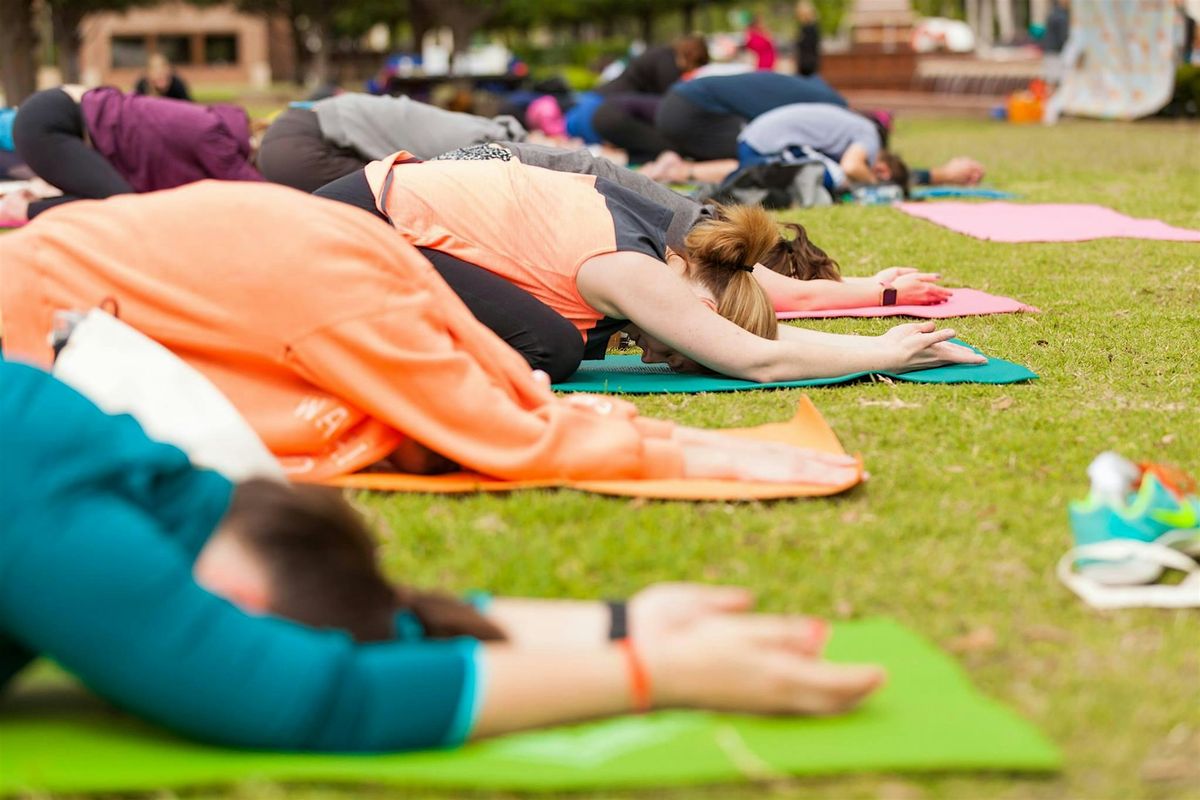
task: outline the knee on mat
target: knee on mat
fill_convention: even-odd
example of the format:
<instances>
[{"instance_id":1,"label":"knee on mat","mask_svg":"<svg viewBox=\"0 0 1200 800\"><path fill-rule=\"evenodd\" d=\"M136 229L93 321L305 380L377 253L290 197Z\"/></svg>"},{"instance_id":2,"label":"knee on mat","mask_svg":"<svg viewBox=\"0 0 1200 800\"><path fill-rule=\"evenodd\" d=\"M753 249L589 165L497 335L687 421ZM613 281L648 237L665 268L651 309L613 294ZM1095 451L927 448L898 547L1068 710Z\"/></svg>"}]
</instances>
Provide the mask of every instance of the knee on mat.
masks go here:
<instances>
[{"instance_id":1,"label":"knee on mat","mask_svg":"<svg viewBox=\"0 0 1200 800\"><path fill-rule=\"evenodd\" d=\"M545 349L540 352L532 354L528 352L522 352L532 368L541 370L549 375L552 383L561 382L575 373L581 364L584 353L584 345L582 339L576 334L571 343L563 342L558 342L553 349Z\"/></svg>"}]
</instances>

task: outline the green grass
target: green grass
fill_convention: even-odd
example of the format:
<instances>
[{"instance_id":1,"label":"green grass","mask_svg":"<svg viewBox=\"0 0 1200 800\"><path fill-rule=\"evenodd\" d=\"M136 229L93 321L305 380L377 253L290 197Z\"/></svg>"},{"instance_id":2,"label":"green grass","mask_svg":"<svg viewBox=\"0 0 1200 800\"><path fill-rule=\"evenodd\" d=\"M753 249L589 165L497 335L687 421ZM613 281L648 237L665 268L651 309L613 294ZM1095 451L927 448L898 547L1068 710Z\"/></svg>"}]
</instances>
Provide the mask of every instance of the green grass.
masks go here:
<instances>
[{"instance_id":1,"label":"green grass","mask_svg":"<svg viewBox=\"0 0 1200 800\"><path fill-rule=\"evenodd\" d=\"M1200 468L1200 245L1116 240L1089 243L1006 245L976 241L883 208L839 207L790 213L854 275L904 263L944 273L946 280L1016 297L1043 309L1041 315L1008 315L956 321L962 337L990 353L1031 366L1043 379L1028 385L985 387L868 383L808 391L850 450L863 454L872 479L840 498L748 505L633 502L566 492L524 492L505 497L361 496L363 502L386 527L381 550L389 574L405 581L517 595L592 597L625 595L652 581L688 579L745 584L757 590L764 608L846 617L890 615L955 652L977 685L1041 727L1066 753L1066 770L1047 779L994 775L869 776L625 795L632 798L869 797L898 798L1200 798L1200 616L1195 612L1091 612L1055 581L1053 566L1070 541L1064 505L1086 491L1085 466L1102 449ZM929 163L963 152L987 162L990 183L1035 201L1096 202L1133 214L1200 229L1200 129L1194 125L1067 123L1050 130L959 120L902 121L896 139L912 163ZM752 424L787 417L798 391L633 398L644 412L710 427ZM364 797L457 797L359 787L285 787L255 784L204 797L336 800ZM876 333L888 327L883 320L814 323L824 330Z\"/></svg>"}]
</instances>

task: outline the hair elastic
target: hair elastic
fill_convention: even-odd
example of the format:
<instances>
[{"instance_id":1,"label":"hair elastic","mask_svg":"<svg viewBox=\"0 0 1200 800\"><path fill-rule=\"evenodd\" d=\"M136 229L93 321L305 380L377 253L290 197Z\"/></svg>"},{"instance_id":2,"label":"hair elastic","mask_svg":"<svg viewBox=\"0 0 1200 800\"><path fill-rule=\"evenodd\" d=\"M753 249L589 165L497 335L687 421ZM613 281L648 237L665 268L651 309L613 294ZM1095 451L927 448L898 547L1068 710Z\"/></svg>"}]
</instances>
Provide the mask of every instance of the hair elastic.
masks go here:
<instances>
[{"instance_id":1,"label":"hair elastic","mask_svg":"<svg viewBox=\"0 0 1200 800\"><path fill-rule=\"evenodd\" d=\"M740 271L753 272L755 268L755 265L740 265L735 268L735 271Z\"/></svg>"},{"instance_id":2,"label":"hair elastic","mask_svg":"<svg viewBox=\"0 0 1200 800\"><path fill-rule=\"evenodd\" d=\"M617 645L625 657L629 674L632 708L635 713L644 713L652 710L652 697L650 676L634 646L632 640L627 638L616 641Z\"/></svg>"}]
</instances>

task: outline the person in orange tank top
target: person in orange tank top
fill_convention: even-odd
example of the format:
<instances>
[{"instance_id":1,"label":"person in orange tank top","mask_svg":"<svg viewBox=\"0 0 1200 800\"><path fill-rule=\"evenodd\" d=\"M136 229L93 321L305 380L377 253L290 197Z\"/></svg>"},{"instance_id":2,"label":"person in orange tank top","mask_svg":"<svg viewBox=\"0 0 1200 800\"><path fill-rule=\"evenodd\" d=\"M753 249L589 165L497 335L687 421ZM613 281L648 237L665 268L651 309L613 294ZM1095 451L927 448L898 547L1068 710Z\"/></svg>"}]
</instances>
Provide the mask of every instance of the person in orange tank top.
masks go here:
<instances>
[{"instance_id":1,"label":"person in orange tank top","mask_svg":"<svg viewBox=\"0 0 1200 800\"><path fill-rule=\"evenodd\" d=\"M407 242L503 277L575 324L585 344L584 357L601 358L610 334L625 328L641 343L646 362L665 362L680 370L705 369L750 381L768 382L837 376L860 371L906 371L954 363L977 364L985 360L969 349L949 342L956 332L926 323L900 325L877 337L835 335L777 324L771 300L756 277L781 240L777 223L760 207L728 206L694 226L685 237L686 256L666 246L672 212L605 178L540 169L511 160L421 162L402 151L322 188L317 194L360 206L366 190L374 200L374 212L390 222Z\"/></svg>"}]
</instances>

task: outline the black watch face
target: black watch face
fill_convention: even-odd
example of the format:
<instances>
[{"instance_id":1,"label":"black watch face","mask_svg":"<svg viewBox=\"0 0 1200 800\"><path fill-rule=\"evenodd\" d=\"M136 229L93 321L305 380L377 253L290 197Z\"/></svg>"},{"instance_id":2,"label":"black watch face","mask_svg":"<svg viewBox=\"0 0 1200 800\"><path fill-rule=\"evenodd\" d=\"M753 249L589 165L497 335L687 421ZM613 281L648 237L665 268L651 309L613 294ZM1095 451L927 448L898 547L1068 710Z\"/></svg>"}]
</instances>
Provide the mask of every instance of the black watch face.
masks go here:
<instances>
[{"instance_id":1,"label":"black watch face","mask_svg":"<svg viewBox=\"0 0 1200 800\"><path fill-rule=\"evenodd\" d=\"M893 288L888 288L884 290L884 305L895 305L897 298L897 290Z\"/></svg>"}]
</instances>

